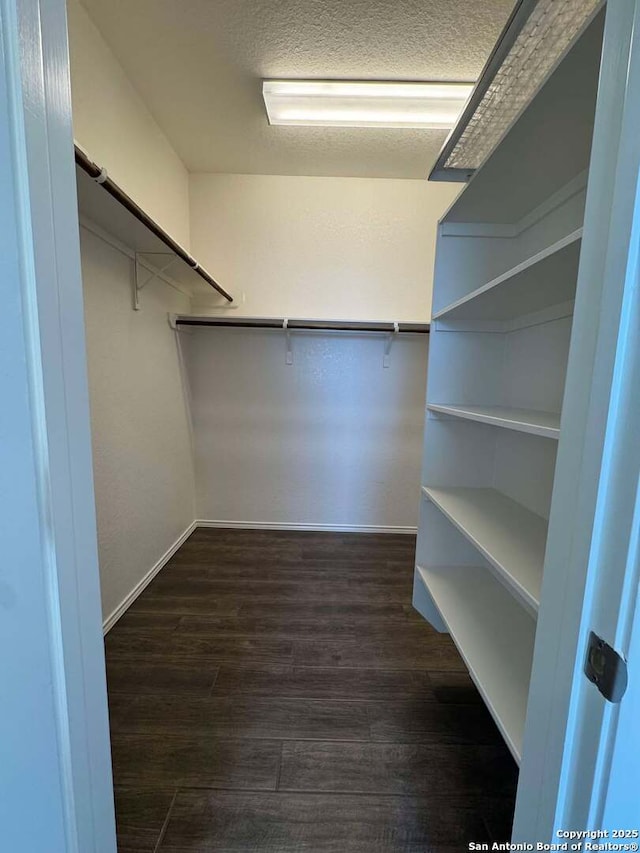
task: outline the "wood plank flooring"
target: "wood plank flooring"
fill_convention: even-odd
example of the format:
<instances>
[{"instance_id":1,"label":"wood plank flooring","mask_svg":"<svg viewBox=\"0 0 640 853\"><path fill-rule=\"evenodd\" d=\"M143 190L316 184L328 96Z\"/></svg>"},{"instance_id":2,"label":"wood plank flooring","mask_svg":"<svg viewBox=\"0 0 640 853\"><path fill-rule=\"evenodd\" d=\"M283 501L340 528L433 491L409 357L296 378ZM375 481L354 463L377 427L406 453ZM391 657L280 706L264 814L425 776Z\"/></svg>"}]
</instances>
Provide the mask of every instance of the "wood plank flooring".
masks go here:
<instances>
[{"instance_id":1,"label":"wood plank flooring","mask_svg":"<svg viewBox=\"0 0 640 853\"><path fill-rule=\"evenodd\" d=\"M449 637L437 634L410 608L415 542L411 536L199 529L189 539L106 637L119 853L412 853L464 851L470 841L508 840L518 772Z\"/></svg>"}]
</instances>

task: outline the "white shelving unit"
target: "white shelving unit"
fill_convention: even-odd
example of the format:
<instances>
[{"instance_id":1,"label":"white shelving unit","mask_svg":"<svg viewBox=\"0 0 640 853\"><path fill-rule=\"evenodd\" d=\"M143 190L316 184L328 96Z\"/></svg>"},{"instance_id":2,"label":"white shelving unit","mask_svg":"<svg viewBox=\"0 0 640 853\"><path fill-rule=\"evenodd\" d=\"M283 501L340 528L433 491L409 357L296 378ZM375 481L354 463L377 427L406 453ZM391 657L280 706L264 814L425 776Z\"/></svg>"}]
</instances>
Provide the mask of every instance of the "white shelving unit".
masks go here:
<instances>
[{"instance_id":1,"label":"white shelving unit","mask_svg":"<svg viewBox=\"0 0 640 853\"><path fill-rule=\"evenodd\" d=\"M494 489L484 488L433 488L423 487L423 493L478 550L490 563L497 577L519 602L535 614L539 606L547 528L546 520Z\"/></svg>"},{"instance_id":2,"label":"white shelving unit","mask_svg":"<svg viewBox=\"0 0 640 853\"><path fill-rule=\"evenodd\" d=\"M432 596L439 612L451 633L456 645L508 746L517 762L521 759L525 717L536 623L515 605L508 594L482 567L453 567L417 567L417 573ZM496 632L495 614L500 613L500 631Z\"/></svg>"},{"instance_id":3,"label":"white shelving unit","mask_svg":"<svg viewBox=\"0 0 640 853\"><path fill-rule=\"evenodd\" d=\"M603 9L593 19L491 155L477 171L440 222L438 229L429 360L420 515L413 606L439 630L449 631L513 755L524 767L527 760L527 721L537 625L544 611L546 574L562 571L562 560L548 558L549 529L560 509L553 507L557 460L565 440L562 413L575 307L585 295L577 287L585 242L583 230L604 21ZM513 837L533 814L532 797L520 791Z\"/></svg>"}]
</instances>

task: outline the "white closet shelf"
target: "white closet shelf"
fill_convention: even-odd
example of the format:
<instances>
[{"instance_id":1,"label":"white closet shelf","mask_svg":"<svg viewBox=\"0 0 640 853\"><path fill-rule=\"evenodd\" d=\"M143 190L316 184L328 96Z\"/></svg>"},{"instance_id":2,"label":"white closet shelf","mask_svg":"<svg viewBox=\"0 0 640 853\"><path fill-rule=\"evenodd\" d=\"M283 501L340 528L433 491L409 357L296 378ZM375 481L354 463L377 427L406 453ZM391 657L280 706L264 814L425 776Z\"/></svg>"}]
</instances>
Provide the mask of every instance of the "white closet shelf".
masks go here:
<instances>
[{"instance_id":1,"label":"white closet shelf","mask_svg":"<svg viewBox=\"0 0 640 853\"><path fill-rule=\"evenodd\" d=\"M494 150L476 172L445 216L449 222L519 223L573 178L589 168L591 149L591 131L597 96L602 45L603 14L601 10L596 19L578 39ZM527 4L518 3L518 14L527 14ZM505 94L506 103L515 95L515 89ZM455 129L448 138L453 141L457 135ZM514 44L507 38L507 51Z\"/></svg>"},{"instance_id":2,"label":"white closet shelf","mask_svg":"<svg viewBox=\"0 0 640 853\"><path fill-rule=\"evenodd\" d=\"M535 635L535 622L518 606L504 589L483 566L420 567L416 570L439 611L471 675L516 761L520 764Z\"/></svg>"},{"instance_id":3,"label":"white closet shelf","mask_svg":"<svg viewBox=\"0 0 640 853\"><path fill-rule=\"evenodd\" d=\"M81 219L88 227L95 226L108 234L153 268L161 270L189 294L201 296L219 294L229 303L234 299L197 260L193 257L120 187L76 144L75 149L78 208Z\"/></svg>"},{"instance_id":4,"label":"white closet shelf","mask_svg":"<svg viewBox=\"0 0 640 853\"><path fill-rule=\"evenodd\" d=\"M426 409L430 412L492 425L498 427L558 440L560 432L560 417L558 413L543 412L525 409L495 406L477 406L428 404Z\"/></svg>"},{"instance_id":5,"label":"white closet shelf","mask_svg":"<svg viewBox=\"0 0 640 853\"><path fill-rule=\"evenodd\" d=\"M535 616L539 607L547 533L547 521L495 489L462 487L448 488L423 487L422 492L478 550L488 561L494 574L519 603Z\"/></svg>"},{"instance_id":6,"label":"white closet shelf","mask_svg":"<svg viewBox=\"0 0 640 853\"><path fill-rule=\"evenodd\" d=\"M574 300L582 233L581 227L526 260L434 314L433 320L498 321L511 320Z\"/></svg>"},{"instance_id":7,"label":"white closet shelf","mask_svg":"<svg viewBox=\"0 0 640 853\"><path fill-rule=\"evenodd\" d=\"M413 322L375 321L329 320L258 317L243 316L237 317L210 315L174 315L173 322L178 326L226 327L247 328L283 329L291 331L324 331L369 332L397 334L429 334L430 324Z\"/></svg>"}]
</instances>

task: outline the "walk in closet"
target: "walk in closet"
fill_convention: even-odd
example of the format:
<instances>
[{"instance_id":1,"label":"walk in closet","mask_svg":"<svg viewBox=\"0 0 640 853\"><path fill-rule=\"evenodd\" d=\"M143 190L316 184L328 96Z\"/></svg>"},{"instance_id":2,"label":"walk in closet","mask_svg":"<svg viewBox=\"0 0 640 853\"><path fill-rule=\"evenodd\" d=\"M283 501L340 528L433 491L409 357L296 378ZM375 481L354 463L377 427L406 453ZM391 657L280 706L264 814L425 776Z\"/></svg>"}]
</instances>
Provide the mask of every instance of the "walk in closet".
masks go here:
<instances>
[{"instance_id":1,"label":"walk in closet","mask_svg":"<svg viewBox=\"0 0 640 853\"><path fill-rule=\"evenodd\" d=\"M560 832L623 825L617 805L630 795L627 746L638 734L631 691L640 681L629 648L640 627L632 605L638 579L637 396L640 203L640 0L357 0L41 0L0 2L7 123L16 125L0 154L15 194L7 253L16 252L12 321L19 367L11 392L27 413L12 425L17 458L34 483L27 523L15 525L15 563L0 572L0 604L7 607L6 646L31 653L22 621L26 544L43 583L29 618L42 629L41 667L6 728L46 731L47 789L40 793L75 852L120 853L436 853L509 847L554 850ZM43 850L43 827L21 820L26 853ZM37 761L28 757L16 801L29 805ZM21 677L30 669L17 654L13 668Z\"/></svg>"}]
</instances>

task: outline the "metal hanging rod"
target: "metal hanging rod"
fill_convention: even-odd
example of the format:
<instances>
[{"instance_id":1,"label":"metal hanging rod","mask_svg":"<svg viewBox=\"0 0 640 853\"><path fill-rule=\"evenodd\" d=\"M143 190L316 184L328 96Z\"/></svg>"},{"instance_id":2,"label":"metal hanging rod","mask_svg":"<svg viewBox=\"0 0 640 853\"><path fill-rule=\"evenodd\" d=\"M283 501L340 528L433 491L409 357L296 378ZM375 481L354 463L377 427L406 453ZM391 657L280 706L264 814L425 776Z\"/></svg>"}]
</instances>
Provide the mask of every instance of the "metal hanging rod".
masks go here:
<instances>
[{"instance_id":1,"label":"metal hanging rod","mask_svg":"<svg viewBox=\"0 0 640 853\"><path fill-rule=\"evenodd\" d=\"M158 224L109 177L104 169L94 163L79 146L75 145L75 163L101 186L174 253L181 259L201 278L229 302L233 302L233 298L216 280Z\"/></svg>"},{"instance_id":2,"label":"metal hanging rod","mask_svg":"<svg viewBox=\"0 0 640 853\"><path fill-rule=\"evenodd\" d=\"M365 332L428 334L430 329L429 324L413 323L373 322L291 319L285 318L261 318L241 317L237 318L177 315L173 319L173 324L178 327L185 326L252 328L284 329L289 330Z\"/></svg>"}]
</instances>

